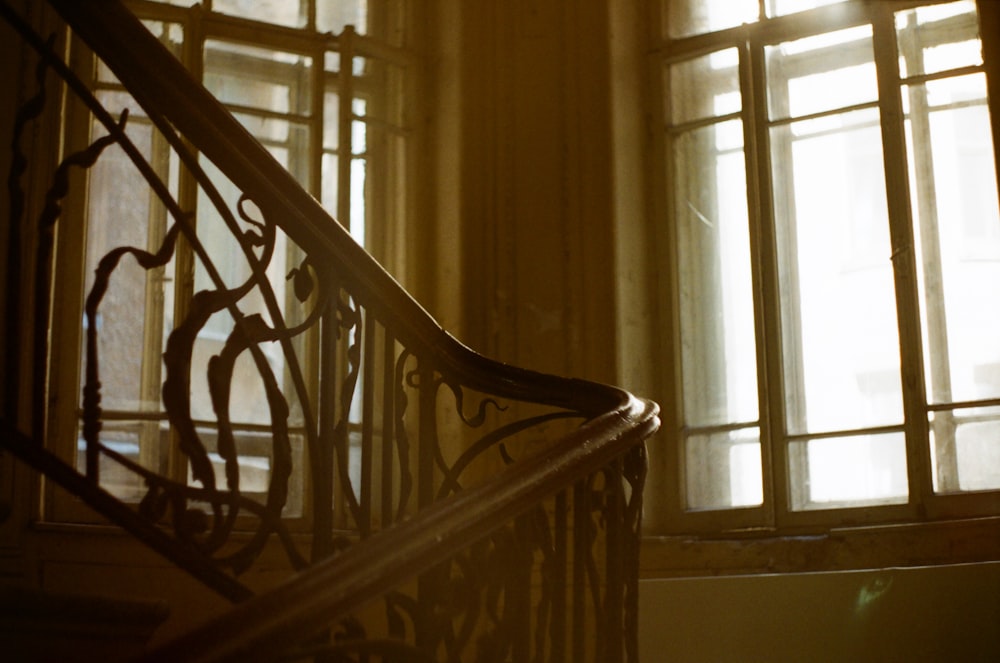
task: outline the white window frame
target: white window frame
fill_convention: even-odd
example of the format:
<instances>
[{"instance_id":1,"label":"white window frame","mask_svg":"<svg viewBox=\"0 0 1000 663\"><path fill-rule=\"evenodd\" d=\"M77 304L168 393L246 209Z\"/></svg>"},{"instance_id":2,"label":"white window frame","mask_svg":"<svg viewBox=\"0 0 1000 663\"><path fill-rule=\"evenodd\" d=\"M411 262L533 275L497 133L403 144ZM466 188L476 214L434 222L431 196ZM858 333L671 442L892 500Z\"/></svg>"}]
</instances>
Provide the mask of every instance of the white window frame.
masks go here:
<instances>
[{"instance_id":1,"label":"white window frame","mask_svg":"<svg viewBox=\"0 0 1000 663\"><path fill-rule=\"evenodd\" d=\"M788 444L799 437L784 432L785 406L778 395L783 381L780 336L772 331L781 328L775 257L766 247L774 245L772 190L770 173L764 50L768 45L868 23L876 25L873 44L880 74L878 102L885 150L904 156L906 148L902 120L901 81L882 72L895 71L894 12L922 5L942 3L932 0L885 3L848 2L674 40L660 35L649 61L648 91L655 138L654 174L661 186L652 186L655 218L666 220L665 240L659 250L664 282L666 361L672 367L662 393L663 413L662 454L652 470L664 474L655 484L666 487L661 494L648 496L647 502L662 533L716 533L726 531L801 532L877 524L914 523L1000 514L1000 490L939 494L933 490L918 304L914 261L895 270L897 313L916 324L901 323L901 377L904 387L904 421L898 428L906 433L908 496L906 503L799 510L791 508ZM662 72L667 65L732 47L739 51L739 82L743 100L742 111L732 114L743 123L750 243L752 248L759 421L724 423L717 430L732 430L759 425L764 496L760 506L695 509L687 507L684 438L692 432L685 425L681 364L676 223L672 213L669 120L663 103L666 93ZM911 201L906 159L895 161L886 156L887 199L894 242L912 232L909 211ZM981 35L991 103L990 121L994 137L998 135L997 53L1000 35ZM651 26L666 26L668 1L652 2ZM997 20L996 9L978 2L981 19L993 26Z\"/></svg>"}]
</instances>

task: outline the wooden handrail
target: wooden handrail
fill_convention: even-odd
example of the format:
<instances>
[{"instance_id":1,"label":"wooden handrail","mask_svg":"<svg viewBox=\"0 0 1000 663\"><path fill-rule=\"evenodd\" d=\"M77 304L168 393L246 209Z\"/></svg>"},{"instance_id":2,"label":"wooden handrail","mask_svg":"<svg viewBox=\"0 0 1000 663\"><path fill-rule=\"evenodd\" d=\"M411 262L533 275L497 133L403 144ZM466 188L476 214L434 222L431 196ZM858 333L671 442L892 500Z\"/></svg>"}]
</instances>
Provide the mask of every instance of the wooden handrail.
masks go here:
<instances>
[{"instance_id":1,"label":"wooden handrail","mask_svg":"<svg viewBox=\"0 0 1000 663\"><path fill-rule=\"evenodd\" d=\"M490 534L543 499L604 466L653 434L659 425L656 404L625 396L622 406L587 423L537 456L518 462L481 485L456 494L425 509L413 517L356 544L338 556L310 567L282 586L235 606L231 611L140 659L146 663L271 661L292 642L300 641L432 566L457 551Z\"/></svg>"}]
</instances>

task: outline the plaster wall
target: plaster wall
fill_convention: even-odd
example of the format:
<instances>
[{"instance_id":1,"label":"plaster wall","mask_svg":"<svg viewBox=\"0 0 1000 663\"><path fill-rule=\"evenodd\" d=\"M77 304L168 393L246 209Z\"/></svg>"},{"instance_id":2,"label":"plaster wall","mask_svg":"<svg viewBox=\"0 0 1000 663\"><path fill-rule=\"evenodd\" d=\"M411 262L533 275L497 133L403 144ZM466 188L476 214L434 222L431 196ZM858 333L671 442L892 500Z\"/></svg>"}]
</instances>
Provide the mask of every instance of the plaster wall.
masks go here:
<instances>
[{"instance_id":1,"label":"plaster wall","mask_svg":"<svg viewBox=\"0 0 1000 663\"><path fill-rule=\"evenodd\" d=\"M640 656L643 663L855 662L989 662L1000 660L1000 563L973 564L847 572L644 580L640 582Z\"/></svg>"}]
</instances>

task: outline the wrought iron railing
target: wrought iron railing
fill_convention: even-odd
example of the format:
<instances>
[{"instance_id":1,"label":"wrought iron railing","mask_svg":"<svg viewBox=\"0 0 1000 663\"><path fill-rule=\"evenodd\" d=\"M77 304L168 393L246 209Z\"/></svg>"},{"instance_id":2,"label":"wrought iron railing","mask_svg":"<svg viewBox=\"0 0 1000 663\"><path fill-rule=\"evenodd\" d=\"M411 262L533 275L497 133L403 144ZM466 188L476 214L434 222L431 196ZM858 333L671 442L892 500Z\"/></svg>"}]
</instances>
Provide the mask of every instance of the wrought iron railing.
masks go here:
<instances>
[{"instance_id":1,"label":"wrought iron railing","mask_svg":"<svg viewBox=\"0 0 1000 663\"><path fill-rule=\"evenodd\" d=\"M230 613L150 655L149 660L265 660L317 656L320 660L635 661L639 526L645 465L643 442L657 428L656 406L613 387L544 375L489 361L452 339L299 185L117 0L49 2L123 84L225 221L250 269L244 283L226 283L214 268L194 220L128 135L129 114L113 117L52 48L3 3L2 15L38 54L38 93L17 114L15 140L42 113L46 77L56 75L104 128L105 135L65 158L55 172L39 225L42 238L58 225L70 168L91 169L111 145L121 150L143 177L170 220L157 247L116 246L101 259L86 298L79 462L45 445L42 423L20 427L5 413L3 446L236 604ZM104 436L114 415L102 408L100 315L125 261L135 261L148 279L177 255L182 244L202 263L212 283L196 293L164 343L161 409L148 417L184 462L181 472L124 452ZM268 424L247 432L232 413L238 363L252 366L256 388L266 394ZM278 546L296 573L286 584L257 596L240 579L267 547ZM288 272L293 315L266 275L282 236L300 261ZM219 313L231 317L231 330L203 369L193 359L200 332ZM12 228L29 223L20 193L25 159L16 149L10 179ZM128 474L145 487L134 504L111 493L102 474ZM35 369L46 373L49 306L37 305ZM243 194L231 205L220 195L196 153L209 159ZM265 489L248 490L242 476L247 453L267 458ZM193 380L206 379L215 421L201 421L192 414ZM47 292L52 245L42 240L37 261L37 293ZM251 291L264 303L262 314L248 315L241 307ZM35 392L33 407L44 410L45 393ZM298 490L300 504L291 514L290 495ZM14 346L23 329L9 327ZM263 349L279 348L277 364Z\"/></svg>"}]
</instances>

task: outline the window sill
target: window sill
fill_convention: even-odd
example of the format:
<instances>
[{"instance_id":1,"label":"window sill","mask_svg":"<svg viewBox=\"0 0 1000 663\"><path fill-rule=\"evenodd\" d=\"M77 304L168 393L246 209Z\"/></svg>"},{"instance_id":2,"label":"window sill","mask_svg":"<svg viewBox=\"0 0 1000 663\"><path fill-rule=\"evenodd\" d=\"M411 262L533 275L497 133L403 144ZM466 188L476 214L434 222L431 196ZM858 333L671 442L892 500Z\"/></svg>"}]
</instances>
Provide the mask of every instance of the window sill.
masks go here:
<instances>
[{"instance_id":1,"label":"window sill","mask_svg":"<svg viewBox=\"0 0 1000 663\"><path fill-rule=\"evenodd\" d=\"M772 530L723 533L711 535L649 536L643 538L640 556L640 573L642 578L764 574L852 570L981 562L1000 560L1000 516L915 524L841 528L806 534L782 535Z\"/></svg>"}]
</instances>

